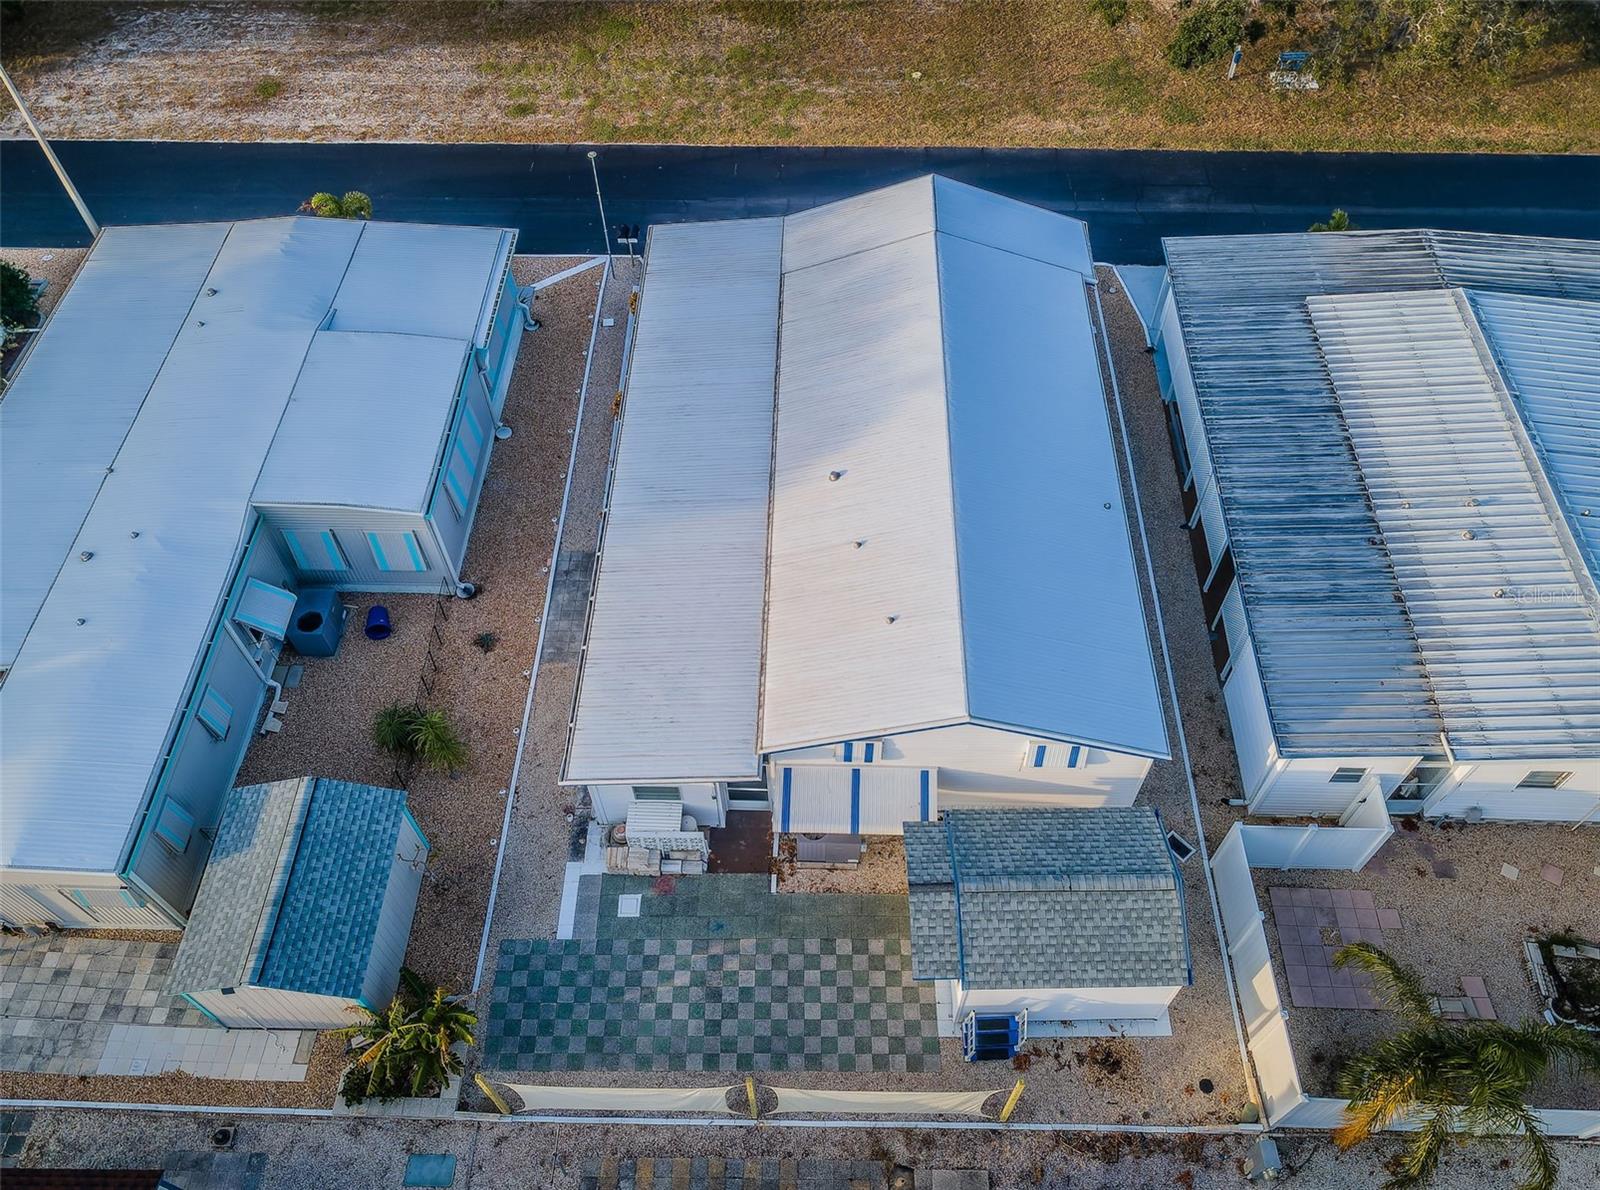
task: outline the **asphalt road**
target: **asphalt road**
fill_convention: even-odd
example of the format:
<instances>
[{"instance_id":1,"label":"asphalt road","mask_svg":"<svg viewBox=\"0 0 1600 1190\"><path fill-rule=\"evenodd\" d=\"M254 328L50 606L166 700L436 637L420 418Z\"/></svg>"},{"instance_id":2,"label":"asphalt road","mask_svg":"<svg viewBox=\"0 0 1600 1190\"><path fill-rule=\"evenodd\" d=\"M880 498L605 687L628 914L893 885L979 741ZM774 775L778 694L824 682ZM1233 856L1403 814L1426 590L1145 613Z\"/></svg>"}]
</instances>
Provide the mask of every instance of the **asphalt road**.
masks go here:
<instances>
[{"instance_id":1,"label":"asphalt road","mask_svg":"<svg viewBox=\"0 0 1600 1190\"><path fill-rule=\"evenodd\" d=\"M709 148L677 146L610 146L597 149L608 223L615 225L783 214L932 170L1087 219L1097 259L1118 263L1159 263L1162 235L1301 231L1339 205L1363 228L1415 226L1600 238L1600 156L1310 154L1084 150ZM603 241L585 146L61 141L56 148L98 220L108 224L254 217L288 213L313 191L359 189L371 194L379 218L517 226L523 252L598 251ZM0 243L17 247L85 244L86 231L32 141L0 143Z\"/></svg>"}]
</instances>

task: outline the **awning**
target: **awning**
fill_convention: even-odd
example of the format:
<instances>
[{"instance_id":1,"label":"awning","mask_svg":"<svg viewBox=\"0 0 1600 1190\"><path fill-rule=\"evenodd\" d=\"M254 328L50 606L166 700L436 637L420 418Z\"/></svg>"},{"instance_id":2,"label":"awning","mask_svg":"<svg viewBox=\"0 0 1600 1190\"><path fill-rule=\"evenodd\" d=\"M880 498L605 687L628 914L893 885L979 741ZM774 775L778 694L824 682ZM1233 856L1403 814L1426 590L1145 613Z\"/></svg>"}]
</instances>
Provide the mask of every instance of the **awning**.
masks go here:
<instances>
[{"instance_id":1,"label":"awning","mask_svg":"<svg viewBox=\"0 0 1600 1190\"><path fill-rule=\"evenodd\" d=\"M280 640L286 639L286 632L292 617L297 597L292 592L254 578L248 578L234 613L234 620Z\"/></svg>"},{"instance_id":2,"label":"awning","mask_svg":"<svg viewBox=\"0 0 1600 1190\"><path fill-rule=\"evenodd\" d=\"M776 819L780 832L900 835L906 821L932 821L938 813L935 769L880 763L868 765L821 763L773 764L773 782L778 793Z\"/></svg>"}]
</instances>

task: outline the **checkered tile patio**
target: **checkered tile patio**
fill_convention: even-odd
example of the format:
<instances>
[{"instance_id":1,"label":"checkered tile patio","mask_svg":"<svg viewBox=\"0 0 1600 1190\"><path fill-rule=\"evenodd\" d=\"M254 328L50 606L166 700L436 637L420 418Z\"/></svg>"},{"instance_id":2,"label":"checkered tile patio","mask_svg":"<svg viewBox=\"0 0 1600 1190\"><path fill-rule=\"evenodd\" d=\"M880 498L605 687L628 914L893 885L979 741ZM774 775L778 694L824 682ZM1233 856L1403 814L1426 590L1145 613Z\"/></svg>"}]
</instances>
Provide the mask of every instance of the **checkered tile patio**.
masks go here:
<instances>
[{"instance_id":1,"label":"checkered tile patio","mask_svg":"<svg viewBox=\"0 0 1600 1190\"><path fill-rule=\"evenodd\" d=\"M589 941L508 940L501 945L484 1042L485 1066L498 1071L675 1070L716 1072L817 1070L918 1072L939 1067L939 1048L932 986L912 981L909 940L904 938L604 939Z\"/></svg>"},{"instance_id":2,"label":"checkered tile patio","mask_svg":"<svg viewBox=\"0 0 1600 1190\"><path fill-rule=\"evenodd\" d=\"M1335 967L1333 959L1342 945L1364 941L1380 946L1385 945L1386 931L1402 928L1398 910L1376 907L1372 893L1365 890L1273 887L1268 890L1292 1003L1296 1006L1341 1009L1374 1009L1381 1005L1371 989L1370 977L1361 971Z\"/></svg>"}]
</instances>

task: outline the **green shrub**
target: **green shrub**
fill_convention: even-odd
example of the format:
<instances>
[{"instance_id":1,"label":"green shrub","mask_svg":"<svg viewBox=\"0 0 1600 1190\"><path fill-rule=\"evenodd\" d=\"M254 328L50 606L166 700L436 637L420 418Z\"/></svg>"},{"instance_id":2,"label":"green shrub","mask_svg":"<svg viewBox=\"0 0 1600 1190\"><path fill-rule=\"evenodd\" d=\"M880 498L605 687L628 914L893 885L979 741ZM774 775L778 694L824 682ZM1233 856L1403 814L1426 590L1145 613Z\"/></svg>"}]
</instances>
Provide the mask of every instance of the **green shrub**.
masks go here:
<instances>
[{"instance_id":1,"label":"green shrub","mask_svg":"<svg viewBox=\"0 0 1600 1190\"><path fill-rule=\"evenodd\" d=\"M320 217L335 218L343 216L342 207L338 198L331 193L319 192L312 196L308 204L311 213Z\"/></svg>"},{"instance_id":2,"label":"green shrub","mask_svg":"<svg viewBox=\"0 0 1600 1190\"><path fill-rule=\"evenodd\" d=\"M39 316L37 298L32 286L32 280L27 272L10 262L0 261L0 320L9 326L29 326Z\"/></svg>"},{"instance_id":3,"label":"green shrub","mask_svg":"<svg viewBox=\"0 0 1600 1190\"><path fill-rule=\"evenodd\" d=\"M1307 229L1311 232L1341 232L1355 229L1349 218L1348 214L1344 209L1336 208L1332 211L1328 221L1314 223Z\"/></svg>"},{"instance_id":4,"label":"green shrub","mask_svg":"<svg viewBox=\"0 0 1600 1190\"><path fill-rule=\"evenodd\" d=\"M258 80L251 91L258 101L269 101L281 93L283 85L281 79L273 76L267 76Z\"/></svg>"},{"instance_id":5,"label":"green shrub","mask_svg":"<svg viewBox=\"0 0 1600 1190\"><path fill-rule=\"evenodd\" d=\"M1090 0L1090 8L1101 17L1108 27L1115 27L1125 19L1129 6L1129 0Z\"/></svg>"},{"instance_id":6,"label":"green shrub","mask_svg":"<svg viewBox=\"0 0 1600 1190\"><path fill-rule=\"evenodd\" d=\"M411 745L415 755L424 763L437 771L452 772L464 766L467 759L467 748L443 712L435 710L420 713L412 724Z\"/></svg>"},{"instance_id":7,"label":"green shrub","mask_svg":"<svg viewBox=\"0 0 1600 1190\"><path fill-rule=\"evenodd\" d=\"M373 725L373 741L385 752L393 756L408 758L413 755L412 732L414 725L421 713L421 709L413 704L396 703L378 712Z\"/></svg>"},{"instance_id":8,"label":"green shrub","mask_svg":"<svg viewBox=\"0 0 1600 1190\"><path fill-rule=\"evenodd\" d=\"M340 202L343 217L365 220L371 220L373 213L372 201L369 196L362 192L350 191L345 193Z\"/></svg>"},{"instance_id":9,"label":"green shrub","mask_svg":"<svg viewBox=\"0 0 1600 1190\"><path fill-rule=\"evenodd\" d=\"M1193 0L1185 9L1173 38L1165 51L1169 62L1176 67L1187 69L1228 58L1236 45L1246 38L1247 0Z\"/></svg>"}]
</instances>

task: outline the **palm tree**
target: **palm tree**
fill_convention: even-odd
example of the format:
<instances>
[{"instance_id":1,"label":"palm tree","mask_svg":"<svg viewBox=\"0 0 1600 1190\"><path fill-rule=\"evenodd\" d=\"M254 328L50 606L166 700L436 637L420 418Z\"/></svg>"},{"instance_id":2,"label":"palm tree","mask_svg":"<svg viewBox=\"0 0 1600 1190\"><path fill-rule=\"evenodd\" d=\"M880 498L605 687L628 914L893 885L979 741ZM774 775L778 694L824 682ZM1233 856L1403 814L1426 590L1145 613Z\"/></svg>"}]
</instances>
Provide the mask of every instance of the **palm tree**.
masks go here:
<instances>
[{"instance_id":1,"label":"palm tree","mask_svg":"<svg viewBox=\"0 0 1600 1190\"><path fill-rule=\"evenodd\" d=\"M1557 1176L1557 1157L1526 1097L1530 1086L1554 1063L1573 1060L1600 1070L1600 1040L1581 1029L1539 1021L1515 1026L1489 1021L1446 1022L1436 1016L1419 974L1374 945L1360 942L1340 948L1334 963L1366 971L1390 1006L1407 1020L1406 1029L1345 1064L1339 1075L1338 1090L1349 1099L1345 1121L1333 1136L1340 1148L1349 1148L1398 1120L1410 1120L1418 1129L1389 1187L1416 1187L1433 1175L1451 1135L1458 1131L1481 1136L1519 1135L1526 1176L1521 1190L1553 1190Z\"/></svg>"},{"instance_id":2,"label":"palm tree","mask_svg":"<svg viewBox=\"0 0 1600 1190\"><path fill-rule=\"evenodd\" d=\"M461 1058L452 1051L456 1043L472 1044L477 1017L460 999L427 982L406 967L401 969L401 989L382 1012L362 1005L351 1010L364 1017L361 1022L339 1031L339 1035L352 1038L357 1060L346 1077L343 1090L350 1103L367 1098L391 1099L405 1093L417 1098L435 1094L463 1069Z\"/></svg>"}]
</instances>

